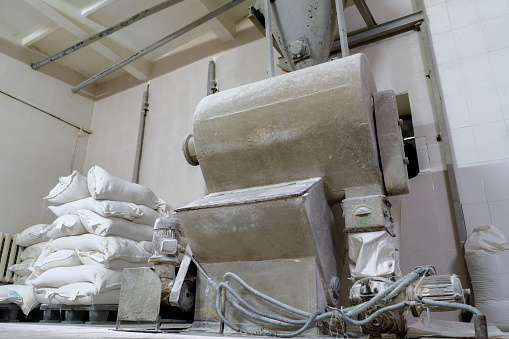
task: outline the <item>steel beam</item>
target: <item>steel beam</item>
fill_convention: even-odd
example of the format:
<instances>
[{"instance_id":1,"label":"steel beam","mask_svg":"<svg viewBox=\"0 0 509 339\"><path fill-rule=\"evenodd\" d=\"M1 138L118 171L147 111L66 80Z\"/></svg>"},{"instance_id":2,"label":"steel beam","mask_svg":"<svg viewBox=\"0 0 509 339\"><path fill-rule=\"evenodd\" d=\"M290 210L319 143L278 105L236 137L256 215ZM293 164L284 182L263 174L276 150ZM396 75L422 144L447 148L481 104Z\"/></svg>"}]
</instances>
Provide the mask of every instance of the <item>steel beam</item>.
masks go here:
<instances>
[{"instance_id":1,"label":"steel beam","mask_svg":"<svg viewBox=\"0 0 509 339\"><path fill-rule=\"evenodd\" d=\"M55 22L70 33L78 38L83 39L87 38L89 34L64 15L61 12L45 1L31 0L24 0L29 4L39 11L41 13ZM113 50L101 41L91 45L91 48L95 49L99 53L108 59L115 62L122 59L118 52ZM136 78L143 81L148 79L148 70L150 69L148 62L141 65L129 65L125 67L126 71ZM57 4L68 4L65 2L60 2Z\"/></svg>"},{"instance_id":2,"label":"steel beam","mask_svg":"<svg viewBox=\"0 0 509 339\"><path fill-rule=\"evenodd\" d=\"M273 77L275 73L274 66L273 43L272 26L271 11L272 13L271 0L265 0L264 4L265 8L265 15L266 19L265 21L266 25L265 26L266 46L267 56L266 54L267 60L267 73L269 77Z\"/></svg>"},{"instance_id":3,"label":"steel beam","mask_svg":"<svg viewBox=\"0 0 509 339\"><path fill-rule=\"evenodd\" d=\"M423 22L424 18L425 17L421 10L412 14L369 28L357 33L351 34L348 38L348 43L349 47L354 47L358 45L365 44L373 41L382 38L399 33L415 28L416 24ZM341 48L340 40L335 40L332 46L331 52L338 52Z\"/></svg>"},{"instance_id":4,"label":"steel beam","mask_svg":"<svg viewBox=\"0 0 509 339\"><path fill-rule=\"evenodd\" d=\"M32 68L35 70L47 64L59 59L76 51L115 32L120 30L144 18L156 13L160 11L183 1L184 0L169 0L162 3L138 13L131 17L92 36L79 42L74 45L67 48L54 55L43 60L39 62L32 64Z\"/></svg>"},{"instance_id":5,"label":"steel beam","mask_svg":"<svg viewBox=\"0 0 509 339\"><path fill-rule=\"evenodd\" d=\"M186 33L223 13L245 1L246 0L234 0L222 6L182 28L140 51L118 63L92 77L71 89L74 93L93 83L136 60L158 48L171 41L181 36Z\"/></svg>"},{"instance_id":6,"label":"steel beam","mask_svg":"<svg viewBox=\"0 0 509 339\"><path fill-rule=\"evenodd\" d=\"M263 35L265 36L265 18L261 12L253 7L254 6L250 6L248 9L248 18ZM273 38L273 46L278 52L282 57L282 53L274 37Z\"/></svg>"},{"instance_id":7,"label":"steel beam","mask_svg":"<svg viewBox=\"0 0 509 339\"><path fill-rule=\"evenodd\" d=\"M352 0L359 11L363 19L368 27L372 27L376 25L378 25L377 24L370 10L365 1L366 0Z\"/></svg>"},{"instance_id":8,"label":"steel beam","mask_svg":"<svg viewBox=\"0 0 509 339\"><path fill-rule=\"evenodd\" d=\"M346 25L344 15L344 10L342 1L338 0L335 0L335 4L336 8L338 24L339 36L339 40L341 48L342 57L347 57L349 54L349 48L348 43L349 45L347 34Z\"/></svg>"}]
</instances>

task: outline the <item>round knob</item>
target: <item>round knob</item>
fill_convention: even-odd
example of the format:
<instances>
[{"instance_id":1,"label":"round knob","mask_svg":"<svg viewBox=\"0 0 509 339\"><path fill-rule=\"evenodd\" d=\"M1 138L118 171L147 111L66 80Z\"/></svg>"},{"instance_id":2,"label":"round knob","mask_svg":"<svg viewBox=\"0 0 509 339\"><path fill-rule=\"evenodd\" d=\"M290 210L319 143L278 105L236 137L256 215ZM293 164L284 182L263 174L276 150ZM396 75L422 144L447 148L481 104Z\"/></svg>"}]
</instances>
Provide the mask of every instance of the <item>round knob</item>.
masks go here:
<instances>
[{"instance_id":1,"label":"round knob","mask_svg":"<svg viewBox=\"0 0 509 339\"><path fill-rule=\"evenodd\" d=\"M182 150L185 158L190 165L195 166L199 165L199 162L197 157L194 143L194 139L192 133L185 138L185 139L183 143Z\"/></svg>"}]
</instances>

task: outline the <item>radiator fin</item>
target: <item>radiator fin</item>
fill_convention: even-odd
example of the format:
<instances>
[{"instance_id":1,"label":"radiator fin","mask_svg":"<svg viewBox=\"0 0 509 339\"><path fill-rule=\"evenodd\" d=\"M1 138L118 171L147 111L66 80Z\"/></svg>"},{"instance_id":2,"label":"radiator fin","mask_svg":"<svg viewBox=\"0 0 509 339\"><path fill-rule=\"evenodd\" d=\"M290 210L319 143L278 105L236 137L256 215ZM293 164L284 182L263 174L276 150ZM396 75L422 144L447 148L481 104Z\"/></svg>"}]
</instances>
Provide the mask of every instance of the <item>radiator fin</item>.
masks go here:
<instances>
[{"instance_id":1,"label":"radiator fin","mask_svg":"<svg viewBox=\"0 0 509 339\"><path fill-rule=\"evenodd\" d=\"M20 262L20 256L23 248L16 244L16 235L12 235L8 233L4 233L0 232L0 283L14 283L17 279L17 275L8 269L11 266Z\"/></svg>"}]
</instances>

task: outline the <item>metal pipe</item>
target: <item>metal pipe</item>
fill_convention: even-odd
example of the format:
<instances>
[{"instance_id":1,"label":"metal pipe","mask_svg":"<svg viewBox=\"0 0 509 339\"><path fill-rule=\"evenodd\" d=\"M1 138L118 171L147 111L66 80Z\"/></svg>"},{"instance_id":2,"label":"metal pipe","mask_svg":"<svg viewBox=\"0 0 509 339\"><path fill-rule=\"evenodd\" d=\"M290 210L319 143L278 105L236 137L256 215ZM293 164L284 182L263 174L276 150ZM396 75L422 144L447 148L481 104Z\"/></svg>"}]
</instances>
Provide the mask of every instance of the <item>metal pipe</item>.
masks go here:
<instances>
[{"instance_id":1,"label":"metal pipe","mask_svg":"<svg viewBox=\"0 0 509 339\"><path fill-rule=\"evenodd\" d=\"M272 25L271 14L272 10L271 5L271 0L265 0L264 6L265 26L266 43L267 53L267 73L269 77L273 77L275 75L274 64L273 46L272 29Z\"/></svg>"},{"instance_id":2,"label":"metal pipe","mask_svg":"<svg viewBox=\"0 0 509 339\"><path fill-rule=\"evenodd\" d=\"M43 66L61 58L74 52L92 43L101 39L126 27L140 20L183 1L185 0L169 0L138 13L129 18L106 29L67 48L54 55L47 58L39 62L32 64L31 67L35 70Z\"/></svg>"},{"instance_id":3,"label":"metal pipe","mask_svg":"<svg viewBox=\"0 0 509 339\"><path fill-rule=\"evenodd\" d=\"M234 0L218 8L206 15L196 20L184 27L171 34L149 46L143 49L131 56L105 70L76 86L72 90L74 93L110 74L117 70L147 54L169 42L177 38L193 29L225 12L246 0Z\"/></svg>"},{"instance_id":4,"label":"metal pipe","mask_svg":"<svg viewBox=\"0 0 509 339\"><path fill-rule=\"evenodd\" d=\"M349 49L348 44L347 33L345 23L344 13L343 8L343 4L342 0L335 0L335 1L337 16L338 23L339 37L341 45L341 49L342 57L347 57L349 54Z\"/></svg>"},{"instance_id":5,"label":"metal pipe","mask_svg":"<svg viewBox=\"0 0 509 339\"><path fill-rule=\"evenodd\" d=\"M142 108L140 114L140 120L138 137L133 175L132 182L139 183L139 177L141 160L142 156L143 144L147 114L149 110L149 84L147 84L147 89L143 95Z\"/></svg>"},{"instance_id":6,"label":"metal pipe","mask_svg":"<svg viewBox=\"0 0 509 339\"><path fill-rule=\"evenodd\" d=\"M207 95L210 95L215 93L218 92L217 83L216 79L215 78L215 63L213 60L209 61L208 72L207 91Z\"/></svg>"},{"instance_id":7,"label":"metal pipe","mask_svg":"<svg viewBox=\"0 0 509 339\"><path fill-rule=\"evenodd\" d=\"M89 130L85 129L82 127L77 125L57 116L57 115L51 113L31 103L24 99L18 97L12 94L5 92L2 90L0 90L0 94L1 93L16 100L29 106L50 116L73 127L82 131L88 134L92 134L93 133Z\"/></svg>"},{"instance_id":8,"label":"metal pipe","mask_svg":"<svg viewBox=\"0 0 509 339\"><path fill-rule=\"evenodd\" d=\"M73 153L71 161L69 175L71 175L73 171L74 164L76 152L77 148L78 140L80 136L83 131L83 129L81 128L76 137L75 140Z\"/></svg>"},{"instance_id":9,"label":"metal pipe","mask_svg":"<svg viewBox=\"0 0 509 339\"><path fill-rule=\"evenodd\" d=\"M467 273L467 282L471 292L471 303L475 305L475 296L464 254L464 246L467 236L465 221L461 204L452 154L451 146L445 116L444 107L442 101L442 90L441 90L433 52L431 45L430 35L428 28L427 21L421 21L418 25L423 44L425 58L424 59L425 66L428 72L427 76L431 89L432 109L437 125L438 134L437 136L445 161L448 184L450 190L456 227L458 234L458 239L463 253L462 257L464 262L464 266ZM414 0L415 9L421 12L423 8L422 0Z\"/></svg>"}]
</instances>

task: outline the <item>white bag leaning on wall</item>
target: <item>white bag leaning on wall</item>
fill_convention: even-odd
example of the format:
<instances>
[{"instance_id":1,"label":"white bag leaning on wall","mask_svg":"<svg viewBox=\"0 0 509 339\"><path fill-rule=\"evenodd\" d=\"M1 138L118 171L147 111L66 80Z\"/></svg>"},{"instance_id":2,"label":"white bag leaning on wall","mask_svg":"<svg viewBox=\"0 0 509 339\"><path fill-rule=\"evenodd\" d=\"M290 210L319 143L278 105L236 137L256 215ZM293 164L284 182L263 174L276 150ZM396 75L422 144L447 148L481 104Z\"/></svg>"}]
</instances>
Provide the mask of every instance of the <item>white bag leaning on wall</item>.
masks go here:
<instances>
[{"instance_id":1,"label":"white bag leaning on wall","mask_svg":"<svg viewBox=\"0 0 509 339\"><path fill-rule=\"evenodd\" d=\"M475 301L475 307L479 309L487 318L488 324L496 326L503 331L509 331L509 290L506 285L509 280L509 243L507 243L504 235L498 228L492 225L476 227L465 243L465 256L474 291Z\"/></svg>"},{"instance_id":2,"label":"white bag leaning on wall","mask_svg":"<svg viewBox=\"0 0 509 339\"><path fill-rule=\"evenodd\" d=\"M60 177L57 184L49 193L44 199L53 205L58 205L90 197L90 194L88 190L86 178L80 173L74 170L73 173L66 177Z\"/></svg>"},{"instance_id":3,"label":"white bag leaning on wall","mask_svg":"<svg viewBox=\"0 0 509 339\"><path fill-rule=\"evenodd\" d=\"M115 176L98 166L93 166L89 171L87 177L88 190L92 197L97 200L108 200L128 202L147 206L153 209L157 209L160 202L156 195L148 188L141 185L124 180Z\"/></svg>"}]
</instances>

